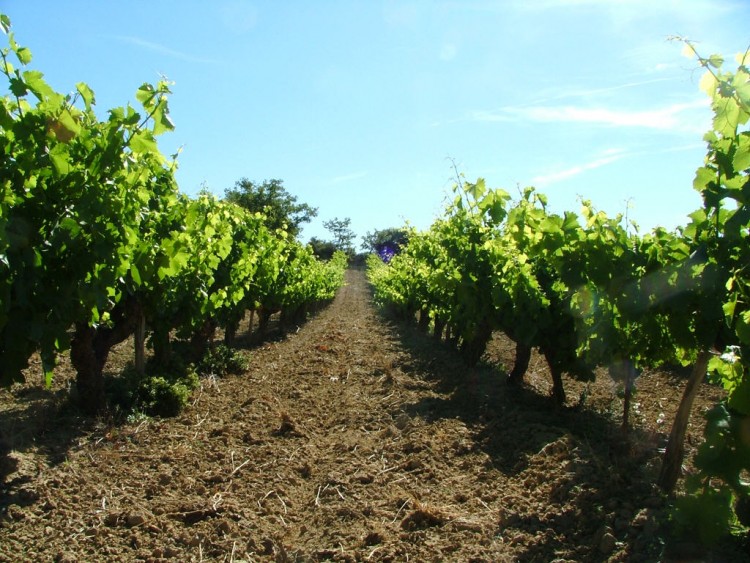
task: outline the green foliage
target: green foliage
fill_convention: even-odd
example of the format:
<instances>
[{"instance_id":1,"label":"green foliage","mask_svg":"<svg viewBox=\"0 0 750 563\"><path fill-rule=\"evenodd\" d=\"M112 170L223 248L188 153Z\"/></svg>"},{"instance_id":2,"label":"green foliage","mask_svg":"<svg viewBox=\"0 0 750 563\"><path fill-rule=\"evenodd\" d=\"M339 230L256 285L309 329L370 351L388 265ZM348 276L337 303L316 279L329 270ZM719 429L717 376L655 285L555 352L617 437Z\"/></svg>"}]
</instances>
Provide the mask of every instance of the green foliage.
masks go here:
<instances>
[{"instance_id":1,"label":"green foliage","mask_svg":"<svg viewBox=\"0 0 750 563\"><path fill-rule=\"evenodd\" d=\"M743 481L743 471L750 471L750 417L741 415L733 411L725 404L719 403L705 415L707 422L704 436L705 440L699 448L694 463L699 472L686 479L686 494L677 499L672 516L677 533L688 536L698 536L707 545L715 544L732 533L746 532L750 524L750 518L736 508L749 505L750 499L750 483Z\"/></svg>"},{"instance_id":2,"label":"green foliage","mask_svg":"<svg viewBox=\"0 0 750 563\"><path fill-rule=\"evenodd\" d=\"M187 404L193 391L198 385L197 375L191 374L186 377L176 379L168 375L162 376L149 376L141 380L135 392L134 399L134 410L153 416L167 417L176 416Z\"/></svg>"},{"instance_id":3,"label":"green foliage","mask_svg":"<svg viewBox=\"0 0 750 563\"><path fill-rule=\"evenodd\" d=\"M699 534L707 541L715 541L738 528L737 515L743 514L743 526L750 526L750 518L738 508L750 504L750 483L744 481L750 468L750 305L750 210L750 134L746 128L750 115L750 51L736 56L738 66L734 72L723 70L724 59L716 54L704 59L698 54L692 43L685 41L687 53L696 57L705 71L700 86L711 99L714 116L712 129L704 137L708 150L704 164L696 172L694 187L702 196L703 208L691 214L691 222L684 231L698 249L703 269L714 276L714 290L708 294L701 323L705 331L714 333L718 342L725 346L724 354L713 356L708 365L710 379L726 388L728 399L708 412L705 439L694 461L699 473L688 480L686 496L677 501L675 520L680 530Z\"/></svg>"},{"instance_id":4,"label":"green foliage","mask_svg":"<svg viewBox=\"0 0 750 563\"><path fill-rule=\"evenodd\" d=\"M125 295L144 283L143 273L153 258L148 234L177 195L173 177L174 164L167 161L156 148L155 136L171 128L167 108L168 82L142 86L137 96L143 105L144 115L129 106L110 110L108 119L100 122L94 112L94 92L84 84L77 84L74 97L57 93L46 83L40 71L22 69L32 61L30 51L19 46L9 34L10 49L3 49L1 70L8 82L8 93L0 101L0 307L0 354L3 358L0 382L18 380L31 352L40 349L46 373L51 374L55 354L69 347L69 327L75 323L94 326L110 324L110 314ZM15 57L20 67L11 64L11 55Z\"/></svg>"},{"instance_id":5,"label":"green foliage","mask_svg":"<svg viewBox=\"0 0 750 563\"><path fill-rule=\"evenodd\" d=\"M466 344L487 329L503 331L522 345L541 348L554 373L566 373L584 379L592 378L594 365L609 365L627 357L639 368L689 358L691 323L685 319L699 301L694 297L692 309L678 299L696 284L687 281L694 271L676 265L689 257L688 245L661 229L641 239L629 233L619 216L612 218L583 201L581 221L573 212L557 215L547 212L547 197L528 187L515 203L504 190L489 190L482 179L456 187L456 196L445 217L436 221L427 233L409 234L409 243L387 269L372 267L376 299L399 306L407 317L420 309L435 318L444 319ZM679 322L670 323L668 312L681 312ZM558 384L556 395L560 401L564 396Z\"/></svg>"},{"instance_id":6,"label":"green foliage","mask_svg":"<svg viewBox=\"0 0 750 563\"><path fill-rule=\"evenodd\" d=\"M19 46L10 32L7 49L2 49L0 70L7 80L7 92L0 101L0 358L0 384L19 380L32 352L40 350L49 382L56 355L70 348L83 403L101 410L104 396L102 369L111 346L131 335L144 317L157 357L169 358L170 334L207 340L214 326L234 327L245 311L268 303L296 308L330 298L343 281L344 259L319 262L293 236L301 224L315 215L315 210L288 195L278 179L257 186L243 179L223 202L204 192L192 200L179 193L174 177L176 163L164 157L157 147L156 136L173 129L168 110L169 83L144 84L135 92L140 111L128 106L111 109L103 122L96 117L94 91L85 84L76 84L76 93L68 96L53 91L39 71L25 69L32 59L29 49ZM142 401L149 406L174 383L174 399L183 400L183 383L160 374L164 382L144 386ZM10 20L0 15L2 28L9 33ZM77 337L71 342L71 325Z\"/></svg>"},{"instance_id":7,"label":"green foliage","mask_svg":"<svg viewBox=\"0 0 750 563\"><path fill-rule=\"evenodd\" d=\"M354 232L350 229L351 219L347 218L342 219L335 218L323 222L324 227L330 232L333 238L333 243L336 249L350 255L354 253L352 242L356 236Z\"/></svg>"},{"instance_id":8,"label":"green foliage","mask_svg":"<svg viewBox=\"0 0 750 563\"><path fill-rule=\"evenodd\" d=\"M732 508L733 495L728 487L713 488L713 487L699 489L697 492L679 497L675 504L675 509L672 514L672 519L677 533L686 537L696 538L706 545L714 545L727 536L736 528L736 521Z\"/></svg>"},{"instance_id":9,"label":"green foliage","mask_svg":"<svg viewBox=\"0 0 750 563\"><path fill-rule=\"evenodd\" d=\"M727 404L710 412L705 441L695 462L700 474L690 483L688 496L679 501L676 519L683 530L698 530L707 542L736 527L735 509L748 506L748 484L740 480L750 469L748 460L750 400L747 359L750 355L750 240L750 169L750 132L746 129L750 113L749 53L738 56L739 69L732 73L722 71L723 57L698 58L708 72L700 86L711 96L714 115L713 129L705 137L709 151L704 165L697 170L694 186L703 196L704 207L690 215L691 223L674 233L658 228L641 236L618 216L610 217L583 201L580 216L570 212L559 215L547 213L547 198L528 187L517 202L510 204L508 192L488 189L483 180L456 186L452 204L427 232L410 234L408 246L387 265L373 256L367 264L376 299L410 320L418 316L447 322L459 346L471 362L478 360L490 330L501 330L522 345L541 348L554 376L564 372L581 377L592 377L594 366L632 365L634 373L667 363L689 365L717 345L727 349L708 363L711 377L728 391ZM562 379L555 380L555 396L563 400Z\"/></svg>"},{"instance_id":10,"label":"green foliage","mask_svg":"<svg viewBox=\"0 0 750 563\"><path fill-rule=\"evenodd\" d=\"M192 367L177 360L167 365L159 366L152 364L146 374L138 374L132 366L127 367L120 376L112 379L108 387L109 403L121 413L128 415L132 413L142 413L149 416L158 416L165 417L176 416L187 404L193 391L199 386L198 376Z\"/></svg>"},{"instance_id":11,"label":"green foliage","mask_svg":"<svg viewBox=\"0 0 750 563\"><path fill-rule=\"evenodd\" d=\"M197 365L196 369L199 375L204 376L222 376L230 374L240 374L247 370L249 366L249 359L246 354L240 351L224 345L219 345L211 347Z\"/></svg>"},{"instance_id":12,"label":"green foliage","mask_svg":"<svg viewBox=\"0 0 750 563\"><path fill-rule=\"evenodd\" d=\"M388 228L366 233L362 238L362 248L366 251L378 253L385 247L391 248L397 250L406 245L408 241L409 231L407 227L398 227L394 228Z\"/></svg>"},{"instance_id":13,"label":"green foliage","mask_svg":"<svg viewBox=\"0 0 750 563\"><path fill-rule=\"evenodd\" d=\"M335 243L331 241L326 241L313 236L308 243L312 249L313 252L316 257L323 260L328 260L332 258L337 249Z\"/></svg>"},{"instance_id":14,"label":"green foliage","mask_svg":"<svg viewBox=\"0 0 750 563\"><path fill-rule=\"evenodd\" d=\"M252 182L245 177L236 182L234 188L225 191L225 199L249 211L263 214L266 227L271 231L284 230L288 232L292 238L296 238L299 234L302 224L310 222L317 214L317 209L312 207L305 203L297 203L297 197L289 194L283 186L283 182L278 179L265 180L260 184Z\"/></svg>"}]
</instances>

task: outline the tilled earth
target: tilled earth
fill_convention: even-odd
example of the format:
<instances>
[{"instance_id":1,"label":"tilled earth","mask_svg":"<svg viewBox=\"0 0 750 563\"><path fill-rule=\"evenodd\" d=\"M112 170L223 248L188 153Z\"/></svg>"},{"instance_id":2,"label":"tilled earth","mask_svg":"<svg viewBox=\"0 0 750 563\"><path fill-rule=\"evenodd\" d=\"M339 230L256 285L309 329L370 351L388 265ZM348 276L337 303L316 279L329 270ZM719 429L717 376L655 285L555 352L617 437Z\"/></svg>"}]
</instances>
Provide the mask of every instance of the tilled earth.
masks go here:
<instances>
[{"instance_id":1,"label":"tilled earth","mask_svg":"<svg viewBox=\"0 0 750 563\"><path fill-rule=\"evenodd\" d=\"M653 485L659 468L659 457L684 385L684 376L662 371L641 376L632 414L634 426L627 441L620 431L622 402L606 374L589 386L566 380L568 406L559 409L550 402L547 366L535 355L523 390L503 385L504 370L513 364L513 348L506 339L495 337L481 367L468 371L449 349L413 329L386 321L373 309L363 272L351 269L335 301L292 335L251 349L252 366L245 375L205 380L188 408L175 419L140 419L128 424L83 419L68 402L69 368L62 364L52 391L28 384L3 391L0 397L0 437L10 451L0 473L0 561L633 561L663 560L667 502ZM703 423L700 413L721 395L717 389L704 385L696 404L688 438L689 456L700 441ZM722 561L747 557L741 551L701 552L691 543L675 543L671 548L671 558ZM114 352L113 365L129 361L127 344Z\"/></svg>"}]
</instances>

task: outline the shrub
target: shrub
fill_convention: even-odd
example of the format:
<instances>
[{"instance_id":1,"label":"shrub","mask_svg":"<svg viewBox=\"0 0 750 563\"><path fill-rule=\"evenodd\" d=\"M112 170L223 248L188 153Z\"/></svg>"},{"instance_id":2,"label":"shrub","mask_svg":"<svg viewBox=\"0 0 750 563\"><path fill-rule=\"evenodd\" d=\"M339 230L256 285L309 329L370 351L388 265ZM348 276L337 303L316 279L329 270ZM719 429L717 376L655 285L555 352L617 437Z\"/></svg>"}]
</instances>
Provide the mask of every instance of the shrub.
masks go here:
<instances>
[{"instance_id":1,"label":"shrub","mask_svg":"<svg viewBox=\"0 0 750 563\"><path fill-rule=\"evenodd\" d=\"M134 405L137 409L149 415L165 417L176 416L188 402L192 391L198 386L198 377L193 371L186 376L171 380L166 377L158 376L147 376L142 379L136 391Z\"/></svg>"},{"instance_id":2,"label":"shrub","mask_svg":"<svg viewBox=\"0 0 750 563\"><path fill-rule=\"evenodd\" d=\"M248 357L242 352L223 345L218 345L210 349L196 367L198 374L202 376L223 376L229 374L240 374L247 370L249 363Z\"/></svg>"}]
</instances>

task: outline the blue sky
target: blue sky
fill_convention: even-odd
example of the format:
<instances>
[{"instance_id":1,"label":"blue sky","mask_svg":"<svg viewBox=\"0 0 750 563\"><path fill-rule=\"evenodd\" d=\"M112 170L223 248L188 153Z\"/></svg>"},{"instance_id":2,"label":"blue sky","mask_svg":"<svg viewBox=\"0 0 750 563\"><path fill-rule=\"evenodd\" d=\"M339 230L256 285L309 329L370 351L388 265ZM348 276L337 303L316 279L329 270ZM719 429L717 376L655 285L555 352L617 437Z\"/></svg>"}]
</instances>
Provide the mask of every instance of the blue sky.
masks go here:
<instances>
[{"instance_id":1,"label":"blue sky","mask_svg":"<svg viewBox=\"0 0 750 563\"><path fill-rule=\"evenodd\" d=\"M33 51L33 64L58 91L71 91L83 80L95 91L99 111L134 102L134 92L144 82L156 82L162 74L174 82L170 108L176 131L160 138L161 150L169 155L182 146L178 181L183 192L193 195L204 185L219 196L239 179L281 178L288 191L319 209L319 216L301 235L328 238L322 220L350 217L356 234L409 222L422 230L441 212L454 180L451 158L470 181L483 176L489 185L511 191L533 184L548 196L553 211L578 210L580 195L610 214L625 211L646 230L658 224L671 228L686 222L685 215L701 205L691 181L706 152L701 137L710 124L710 107L697 86L701 73L668 36L678 34L694 39L703 54L722 53L728 58L750 45L750 3L745 0L677 0L337 1L163 1L0 0L0 10L11 17L17 41Z\"/></svg>"}]
</instances>

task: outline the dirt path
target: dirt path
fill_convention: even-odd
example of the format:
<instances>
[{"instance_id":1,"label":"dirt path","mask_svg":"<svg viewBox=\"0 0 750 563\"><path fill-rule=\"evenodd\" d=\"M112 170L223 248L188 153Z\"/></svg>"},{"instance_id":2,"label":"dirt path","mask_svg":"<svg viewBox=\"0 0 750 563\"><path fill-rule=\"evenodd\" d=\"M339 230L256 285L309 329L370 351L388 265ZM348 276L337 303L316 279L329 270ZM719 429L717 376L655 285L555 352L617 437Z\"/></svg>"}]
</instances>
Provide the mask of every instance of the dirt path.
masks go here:
<instances>
[{"instance_id":1,"label":"dirt path","mask_svg":"<svg viewBox=\"0 0 750 563\"><path fill-rule=\"evenodd\" d=\"M0 494L0 561L327 561L645 561L658 559L657 528L664 502L651 485L658 462L658 433L642 430L632 448L621 448L611 414L613 395L606 388L590 401L591 408L559 410L532 388L509 394L496 370L485 366L469 373L451 353L422 335L382 320L372 308L363 273L349 270L346 285L330 306L288 338L252 350L252 368L243 376L204 382L192 405L178 418L115 427L102 423L85 425L69 413L38 407L43 398L31 391L3 392L0 410L25 438L9 437L17 463ZM507 344L497 340L489 354L499 360L508 355ZM42 409L46 422L24 427Z\"/></svg>"}]
</instances>

